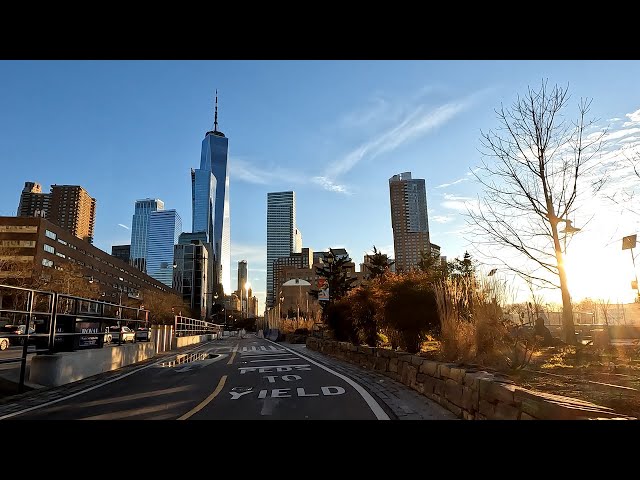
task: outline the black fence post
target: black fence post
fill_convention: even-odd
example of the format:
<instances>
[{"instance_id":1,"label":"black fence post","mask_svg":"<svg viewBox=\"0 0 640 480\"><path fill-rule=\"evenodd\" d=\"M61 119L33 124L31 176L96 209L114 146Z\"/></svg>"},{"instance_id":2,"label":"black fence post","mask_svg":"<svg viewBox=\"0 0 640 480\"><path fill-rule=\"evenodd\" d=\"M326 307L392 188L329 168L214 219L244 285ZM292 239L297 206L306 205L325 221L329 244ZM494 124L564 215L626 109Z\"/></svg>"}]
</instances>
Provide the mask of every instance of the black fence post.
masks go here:
<instances>
[{"instance_id":1,"label":"black fence post","mask_svg":"<svg viewBox=\"0 0 640 480\"><path fill-rule=\"evenodd\" d=\"M28 351L29 341L29 329L31 322L35 292L32 290L30 290L27 299L27 306L26 310L28 311L25 328L25 334L26 336L23 340L23 348L21 360L21 368L20 373L19 386L18 390L21 394L24 390L24 385L26 370L26 363Z\"/></svg>"},{"instance_id":2,"label":"black fence post","mask_svg":"<svg viewBox=\"0 0 640 480\"><path fill-rule=\"evenodd\" d=\"M59 293L52 292L51 309L51 315L49 329L50 327L49 336L49 354L53 353L55 345L55 335L57 323L58 294Z\"/></svg>"}]
</instances>

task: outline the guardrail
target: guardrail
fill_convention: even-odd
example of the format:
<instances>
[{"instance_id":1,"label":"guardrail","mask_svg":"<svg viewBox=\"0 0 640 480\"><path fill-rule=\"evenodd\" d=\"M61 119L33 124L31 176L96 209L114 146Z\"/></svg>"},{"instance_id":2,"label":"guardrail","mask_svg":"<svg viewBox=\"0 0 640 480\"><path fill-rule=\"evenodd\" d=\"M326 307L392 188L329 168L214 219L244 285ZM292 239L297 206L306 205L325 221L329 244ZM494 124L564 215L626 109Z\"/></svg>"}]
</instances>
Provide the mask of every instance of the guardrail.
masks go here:
<instances>
[{"instance_id":1,"label":"guardrail","mask_svg":"<svg viewBox=\"0 0 640 480\"><path fill-rule=\"evenodd\" d=\"M103 347L108 338L118 338L117 345L122 344L125 339L126 328L133 328L130 338L134 342L142 339L151 340L148 327L148 310L63 294L0 284L0 350L4 351L15 345L22 346L21 357L0 357L0 363L21 363L19 391L23 391L24 387L27 357L29 353L50 353Z\"/></svg>"},{"instance_id":2,"label":"guardrail","mask_svg":"<svg viewBox=\"0 0 640 480\"><path fill-rule=\"evenodd\" d=\"M220 324L216 324L203 320L177 315L175 317L175 333L176 337L180 337L200 335L211 334L223 334L224 330L224 325Z\"/></svg>"}]
</instances>

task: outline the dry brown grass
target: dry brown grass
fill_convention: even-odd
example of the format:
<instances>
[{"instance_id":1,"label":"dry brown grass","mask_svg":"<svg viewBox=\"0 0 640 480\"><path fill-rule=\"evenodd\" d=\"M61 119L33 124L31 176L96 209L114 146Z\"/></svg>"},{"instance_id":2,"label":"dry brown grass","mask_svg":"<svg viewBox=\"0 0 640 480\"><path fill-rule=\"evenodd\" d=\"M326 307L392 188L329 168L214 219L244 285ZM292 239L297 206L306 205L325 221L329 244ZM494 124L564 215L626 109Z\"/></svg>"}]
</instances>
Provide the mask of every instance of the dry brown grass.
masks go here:
<instances>
[{"instance_id":1,"label":"dry brown grass","mask_svg":"<svg viewBox=\"0 0 640 480\"><path fill-rule=\"evenodd\" d=\"M311 319L306 320L301 318L299 321L296 319L282 319L280 323L280 330L285 334L290 333L294 333L296 329L301 329L306 328L310 332L312 331L312 327L315 322Z\"/></svg>"},{"instance_id":2,"label":"dry brown grass","mask_svg":"<svg viewBox=\"0 0 640 480\"><path fill-rule=\"evenodd\" d=\"M505 284L493 278L487 277L451 278L438 283L435 288L441 327L440 341L441 345L440 355L444 360L469 363L477 363L498 368L505 367L516 368L524 360L521 342L510 337L509 332L509 325L504 318L504 307L510 296Z\"/></svg>"}]
</instances>

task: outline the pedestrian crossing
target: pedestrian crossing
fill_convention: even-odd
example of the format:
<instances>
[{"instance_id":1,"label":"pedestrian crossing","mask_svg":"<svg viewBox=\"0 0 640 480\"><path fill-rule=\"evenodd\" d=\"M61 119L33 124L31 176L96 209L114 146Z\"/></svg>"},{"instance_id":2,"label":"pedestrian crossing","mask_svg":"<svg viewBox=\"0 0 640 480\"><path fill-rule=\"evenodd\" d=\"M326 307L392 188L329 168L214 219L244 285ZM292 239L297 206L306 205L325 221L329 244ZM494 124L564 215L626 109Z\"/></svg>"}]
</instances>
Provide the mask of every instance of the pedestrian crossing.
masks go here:
<instances>
[{"instance_id":1,"label":"pedestrian crossing","mask_svg":"<svg viewBox=\"0 0 640 480\"><path fill-rule=\"evenodd\" d=\"M268 346L260 346L258 347L254 346L246 347L248 346L243 346L240 350L241 354L245 352L251 352L264 351L271 352L275 351L276 352L280 352L285 351L285 349L279 348L272 346L266 347Z\"/></svg>"}]
</instances>

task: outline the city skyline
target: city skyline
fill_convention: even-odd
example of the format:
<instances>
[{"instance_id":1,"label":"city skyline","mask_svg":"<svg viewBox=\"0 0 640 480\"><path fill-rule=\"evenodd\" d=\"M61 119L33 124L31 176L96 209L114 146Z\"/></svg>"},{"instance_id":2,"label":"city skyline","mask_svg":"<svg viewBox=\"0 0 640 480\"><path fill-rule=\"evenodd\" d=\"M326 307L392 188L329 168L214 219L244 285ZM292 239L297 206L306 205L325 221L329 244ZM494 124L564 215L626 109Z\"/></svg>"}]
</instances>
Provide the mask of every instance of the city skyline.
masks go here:
<instances>
[{"instance_id":1,"label":"city skyline","mask_svg":"<svg viewBox=\"0 0 640 480\"><path fill-rule=\"evenodd\" d=\"M608 157L638 149L640 109L637 99L640 88L634 80L640 70L640 61L497 61L327 62L323 61L257 62L100 62L0 61L2 76L0 158L9 166L0 195L1 214L13 216L25 181L40 181L45 192L51 184L81 184L98 203L93 244L105 251L130 241L131 204L142 198L161 198L180 213L186 226L190 225L191 203L189 169L196 165L203 130L211 125L215 87L224 116L224 131L232 140L229 151L229 202L234 204L230 275L235 281L237 260L245 259L252 265L249 279L262 305L266 288L266 192L292 190L297 192L298 226L304 234L304 246L316 251L345 246L357 264L373 245L394 257L387 180L398 172L411 171L416 178L425 178L431 239L447 258L461 257L469 243L463 236L465 206L480 193L470 172L483 160L478 151L481 131L496 127L495 109L512 103L528 87L547 77L551 83L569 84L572 104L582 97L593 97L592 112L609 130ZM609 205L597 204L578 212L573 224L583 229L570 243L567 263L597 249L593 265L574 264L578 277L570 287L575 298L605 292L626 301L634 295L627 285L632 277L631 262L615 241L638 231L638 217ZM580 277L606 280L581 286ZM34 131L42 137L40 143L31 141ZM613 180L625 182L622 171Z\"/></svg>"}]
</instances>

